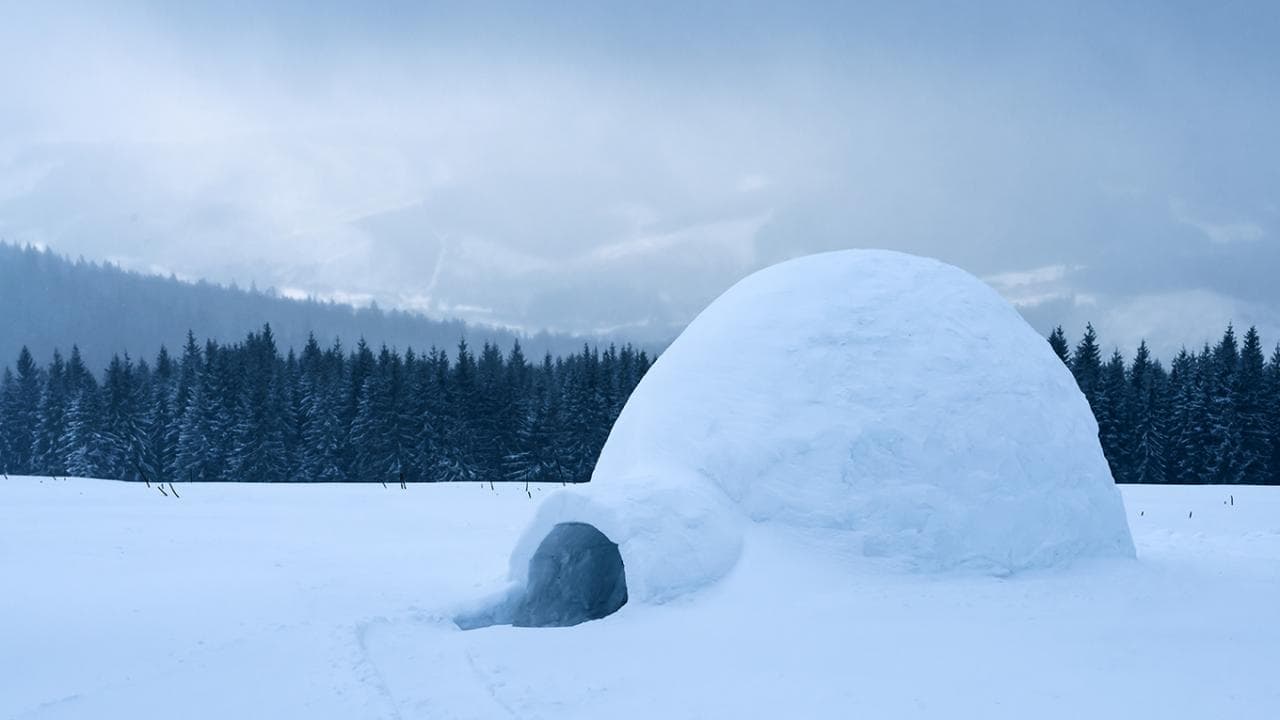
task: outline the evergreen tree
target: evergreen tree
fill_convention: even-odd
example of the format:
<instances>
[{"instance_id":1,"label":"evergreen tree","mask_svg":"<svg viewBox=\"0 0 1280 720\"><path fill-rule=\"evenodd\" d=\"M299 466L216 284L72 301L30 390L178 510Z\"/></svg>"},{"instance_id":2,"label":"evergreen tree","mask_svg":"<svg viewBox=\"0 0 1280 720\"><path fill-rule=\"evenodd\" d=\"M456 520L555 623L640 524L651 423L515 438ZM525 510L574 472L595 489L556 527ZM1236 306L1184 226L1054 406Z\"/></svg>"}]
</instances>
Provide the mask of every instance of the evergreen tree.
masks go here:
<instances>
[{"instance_id":1,"label":"evergreen tree","mask_svg":"<svg viewBox=\"0 0 1280 720\"><path fill-rule=\"evenodd\" d=\"M1127 441L1128 416L1126 402L1128 392L1124 359L1117 348L1103 368L1095 397L1094 410L1099 428L1099 439L1116 482L1130 482L1129 473L1130 450Z\"/></svg>"},{"instance_id":2,"label":"evergreen tree","mask_svg":"<svg viewBox=\"0 0 1280 720\"><path fill-rule=\"evenodd\" d=\"M193 399L197 383L202 370L203 360L200 349L193 332L188 331L181 358L178 362L176 382L174 382L171 400L171 414L172 420L166 431L165 441L172 450L169 457L167 466L162 469L162 474L168 478L178 480L187 480L190 474L186 469L179 466L179 454L180 436L183 426L183 420Z\"/></svg>"},{"instance_id":3,"label":"evergreen tree","mask_svg":"<svg viewBox=\"0 0 1280 720\"><path fill-rule=\"evenodd\" d=\"M335 388L336 382L326 383L322 377L310 377L304 380L303 399L305 418L303 437L304 450L301 454L302 477L309 482L342 482L348 478L344 469L344 448L340 404Z\"/></svg>"},{"instance_id":4,"label":"evergreen tree","mask_svg":"<svg viewBox=\"0 0 1280 720\"><path fill-rule=\"evenodd\" d=\"M363 338L361 338L351 356L349 362L349 370L346 374L347 390L346 404L342 417L342 425L346 433L343 445L343 467L353 479L360 479L357 454L360 446L350 437L359 408L366 381L374 371L374 360L372 352Z\"/></svg>"},{"instance_id":5,"label":"evergreen tree","mask_svg":"<svg viewBox=\"0 0 1280 720\"><path fill-rule=\"evenodd\" d=\"M1267 409L1267 425L1269 433L1269 460L1268 464L1269 472L1266 480L1267 484L1280 485L1280 344L1277 345L1267 366L1265 389L1264 405Z\"/></svg>"},{"instance_id":6,"label":"evergreen tree","mask_svg":"<svg viewBox=\"0 0 1280 720\"><path fill-rule=\"evenodd\" d=\"M449 376L446 391L446 419L441 445L439 449L439 479L448 482L487 480L481 473L481 467L477 460L475 410L478 404L476 381L477 369L475 360L464 339L459 344L455 363Z\"/></svg>"},{"instance_id":7,"label":"evergreen tree","mask_svg":"<svg viewBox=\"0 0 1280 720\"><path fill-rule=\"evenodd\" d=\"M404 416L400 398L404 381L402 361L384 346L381 350L375 370L366 378L361 394L356 417L352 423L351 440L356 460L357 479L370 482L396 482L407 479L407 471L412 467L413 435Z\"/></svg>"},{"instance_id":8,"label":"evergreen tree","mask_svg":"<svg viewBox=\"0 0 1280 720\"><path fill-rule=\"evenodd\" d=\"M283 482L288 474L285 438L287 426L285 414L285 399L277 350L270 326L266 325L260 334L250 334L242 353L243 369L240 394L234 421L235 444L231 456L230 466L235 477L258 482Z\"/></svg>"},{"instance_id":9,"label":"evergreen tree","mask_svg":"<svg viewBox=\"0 0 1280 720\"><path fill-rule=\"evenodd\" d=\"M3 417L2 429L7 458L5 470L12 474L31 474L35 468L36 433L38 425L38 411L43 383L42 373L25 345L20 351L16 367L16 373L10 373L7 368L0 385L0 413Z\"/></svg>"},{"instance_id":10,"label":"evergreen tree","mask_svg":"<svg viewBox=\"0 0 1280 720\"><path fill-rule=\"evenodd\" d=\"M143 480L141 467L145 437L142 419L141 400L138 396L139 390L134 378L134 366L126 354L123 358L117 355L112 358L104 379L101 392L101 421L100 430L103 443L103 471L110 477L122 479Z\"/></svg>"},{"instance_id":11,"label":"evergreen tree","mask_svg":"<svg viewBox=\"0 0 1280 720\"><path fill-rule=\"evenodd\" d=\"M188 388L189 397L178 421L179 427L172 478L184 481L215 481L221 479L221 472L216 455L216 444L214 440L213 418L216 412L216 400L213 394L212 381L209 377L209 366L207 361Z\"/></svg>"},{"instance_id":12,"label":"evergreen tree","mask_svg":"<svg viewBox=\"0 0 1280 720\"><path fill-rule=\"evenodd\" d=\"M1163 391L1163 373L1158 363L1152 363L1146 342L1142 340L1135 355L1129 375L1127 426L1128 430L1127 448L1129 453L1125 481L1137 483L1160 483L1165 481L1165 445L1164 428L1161 423L1161 409L1160 397Z\"/></svg>"},{"instance_id":13,"label":"evergreen tree","mask_svg":"<svg viewBox=\"0 0 1280 720\"><path fill-rule=\"evenodd\" d=\"M58 454L63 460L66 474L79 477L110 477L104 458L103 439L99 430L100 410L97 385L90 377L88 382L81 383L68 407L64 432L59 444Z\"/></svg>"},{"instance_id":14,"label":"evergreen tree","mask_svg":"<svg viewBox=\"0 0 1280 720\"><path fill-rule=\"evenodd\" d=\"M1067 367L1071 366L1069 345L1062 327L1059 324L1051 333L1048 337L1048 342L1056 355Z\"/></svg>"},{"instance_id":15,"label":"evergreen tree","mask_svg":"<svg viewBox=\"0 0 1280 720\"><path fill-rule=\"evenodd\" d=\"M510 406L507 415L500 444L502 449L499 472L505 479L518 482L528 482L534 479L535 461L530 445L530 427L534 419L533 406L532 369L524 356L521 346L517 341L505 361L505 397Z\"/></svg>"},{"instance_id":16,"label":"evergreen tree","mask_svg":"<svg viewBox=\"0 0 1280 720\"><path fill-rule=\"evenodd\" d=\"M301 373L301 362L290 348L283 370L283 378L277 384L277 391L285 394L279 401L284 413L284 425L286 481L294 482L302 480L302 457L304 450L303 439L305 411L300 379Z\"/></svg>"},{"instance_id":17,"label":"evergreen tree","mask_svg":"<svg viewBox=\"0 0 1280 720\"><path fill-rule=\"evenodd\" d=\"M59 443L66 429L67 393L67 370L61 354L55 350L51 364L45 373L45 380L38 405L33 453L33 472L56 476L65 474L65 462L58 452Z\"/></svg>"},{"instance_id":18,"label":"evergreen tree","mask_svg":"<svg viewBox=\"0 0 1280 720\"><path fill-rule=\"evenodd\" d=\"M485 342L477 362L475 403L471 415L471 426L474 437L473 451L478 474L482 477L501 479L507 464L506 460L515 445L515 424L512 415L514 409L512 391L501 351L495 346Z\"/></svg>"},{"instance_id":19,"label":"evergreen tree","mask_svg":"<svg viewBox=\"0 0 1280 720\"><path fill-rule=\"evenodd\" d=\"M1239 461L1239 482L1251 484L1265 483L1270 474L1270 440L1272 433L1266 394L1266 363L1259 335L1253 326L1246 333L1240 351L1238 366L1233 385L1235 412L1240 434Z\"/></svg>"},{"instance_id":20,"label":"evergreen tree","mask_svg":"<svg viewBox=\"0 0 1280 720\"><path fill-rule=\"evenodd\" d=\"M140 464L144 479L160 482L173 481L176 452L177 436L173 431L175 420L173 407L174 395L174 364L163 345L157 357L155 370L147 387L142 388L141 393L145 399L143 418L145 441Z\"/></svg>"},{"instance_id":21,"label":"evergreen tree","mask_svg":"<svg viewBox=\"0 0 1280 720\"><path fill-rule=\"evenodd\" d=\"M409 408L410 415L415 418L413 463L421 479L435 481L445 477L448 460L444 450L448 442L450 419L449 397L452 393L449 387L452 371L447 353L433 347L414 372L415 380L412 386Z\"/></svg>"},{"instance_id":22,"label":"evergreen tree","mask_svg":"<svg viewBox=\"0 0 1280 720\"><path fill-rule=\"evenodd\" d=\"M567 459L569 446L562 403L563 391L561 380L562 373L549 354L544 357L539 373L532 380L533 398L531 403L529 420L522 431L520 441L527 455L525 462L511 469L509 473L516 481L570 482L570 464Z\"/></svg>"},{"instance_id":23,"label":"evergreen tree","mask_svg":"<svg viewBox=\"0 0 1280 720\"><path fill-rule=\"evenodd\" d=\"M203 399L208 405L201 409L202 421L207 428L203 478L210 481L252 481L255 476L243 474L241 460L236 456L239 416L243 407L242 388L246 364L240 354L244 347L221 346L212 341L206 341Z\"/></svg>"},{"instance_id":24,"label":"evergreen tree","mask_svg":"<svg viewBox=\"0 0 1280 720\"><path fill-rule=\"evenodd\" d=\"M8 430L6 426L6 416L4 412L7 408L6 398L9 392L9 388L14 381L12 371L6 366L0 376L0 472L4 477L8 477L8 467L12 460L12 453L9 444Z\"/></svg>"},{"instance_id":25,"label":"evergreen tree","mask_svg":"<svg viewBox=\"0 0 1280 720\"><path fill-rule=\"evenodd\" d=\"M1202 482L1209 464L1210 440L1207 412L1207 397L1205 376L1207 363L1204 359L1183 349L1175 359L1171 376L1171 385L1175 387L1170 409L1170 428L1169 437L1175 440L1169 453L1166 477L1172 482L1186 484Z\"/></svg>"},{"instance_id":26,"label":"evergreen tree","mask_svg":"<svg viewBox=\"0 0 1280 720\"><path fill-rule=\"evenodd\" d=\"M1098 413L1098 398L1102 368L1101 357L1096 334L1092 324L1087 324L1085 333L1071 358L1071 370L1081 391L1085 396L1094 412Z\"/></svg>"},{"instance_id":27,"label":"evergreen tree","mask_svg":"<svg viewBox=\"0 0 1280 720\"><path fill-rule=\"evenodd\" d=\"M561 449L561 455L570 482L585 482L590 479L590 475L608 430L601 433L599 425L605 422L603 395L601 388L599 354L585 345L580 355L572 356L566 364L561 405L562 413L560 424L564 431L563 437L568 441Z\"/></svg>"},{"instance_id":28,"label":"evergreen tree","mask_svg":"<svg viewBox=\"0 0 1280 720\"><path fill-rule=\"evenodd\" d=\"M1210 449L1207 472L1214 483L1235 484L1241 482L1243 466L1242 449L1243 439L1236 401L1237 379L1239 360L1239 351L1233 328L1229 325L1222 339L1209 356L1209 371L1206 378L1208 395L1208 421L1210 433Z\"/></svg>"}]
</instances>

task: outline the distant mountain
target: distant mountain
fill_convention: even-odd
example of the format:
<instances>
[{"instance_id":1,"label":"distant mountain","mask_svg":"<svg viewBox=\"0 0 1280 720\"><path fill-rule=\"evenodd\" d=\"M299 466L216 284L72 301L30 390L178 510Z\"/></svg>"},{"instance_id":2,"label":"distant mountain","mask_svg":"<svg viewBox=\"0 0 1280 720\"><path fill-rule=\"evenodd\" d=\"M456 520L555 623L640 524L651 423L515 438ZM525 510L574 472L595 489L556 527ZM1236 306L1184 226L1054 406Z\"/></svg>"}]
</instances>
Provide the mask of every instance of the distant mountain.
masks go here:
<instances>
[{"instance_id":1,"label":"distant mountain","mask_svg":"<svg viewBox=\"0 0 1280 720\"><path fill-rule=\"evenodd\" d=\"M89 368L104 368L114 352L149 357L163 344L172 351L180 347L188 331L221 341L240 341L248 332L270 322L281 348L301 348L311 332L326 346L336 338L349 348L362 336L375 347L382 344L401 349L453 348L463 336L474 345L488 340L506 348L519 338L527 356L537 357L548 351L559 355L580 349L583 343L606 344L613 338L540 333L530 336L496 328L466 324L462 321L433 319L414 313L355 307L326 301L286 299L271 291L246 290L204 282L192 282L124 270L111 264L69 259L51 251L0 243L0 366L11 364L24 344L42 362L57 348L67 352L73 343L78 345Z\"/></svg>"}]
</instances>

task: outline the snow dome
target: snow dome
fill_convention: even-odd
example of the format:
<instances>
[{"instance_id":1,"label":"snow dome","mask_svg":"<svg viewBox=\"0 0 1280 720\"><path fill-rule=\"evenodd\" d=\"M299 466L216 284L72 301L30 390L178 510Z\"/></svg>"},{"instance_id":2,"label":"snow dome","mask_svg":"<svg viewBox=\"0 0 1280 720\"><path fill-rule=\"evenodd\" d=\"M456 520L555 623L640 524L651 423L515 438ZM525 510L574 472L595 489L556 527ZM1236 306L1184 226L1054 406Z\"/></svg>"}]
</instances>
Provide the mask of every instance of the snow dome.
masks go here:
<instances>
[{"instance_id":1,"label":"snow dome","mask_svg":"<svg viewBox=\"0 0 1280 720\"><path fill-rule=\"evenodd\" d=\"M660 602L716 580L734 566L751 523L799 528L897 569L928 572L968 569L999 574L1055 566L1087 556L1132 556L1134 552L1122 504L1098 441L1096 421L1073 379L1045 341L994 290L964 271L936 261L893 252L852 250L803 257L762 270L736 284L702 312L659 358L630 398L612 430L589 484L560 491L546 500L512 554L511 571L526 625L571 624L612 612L623 602Z\"/></svg>"}]
</instances>

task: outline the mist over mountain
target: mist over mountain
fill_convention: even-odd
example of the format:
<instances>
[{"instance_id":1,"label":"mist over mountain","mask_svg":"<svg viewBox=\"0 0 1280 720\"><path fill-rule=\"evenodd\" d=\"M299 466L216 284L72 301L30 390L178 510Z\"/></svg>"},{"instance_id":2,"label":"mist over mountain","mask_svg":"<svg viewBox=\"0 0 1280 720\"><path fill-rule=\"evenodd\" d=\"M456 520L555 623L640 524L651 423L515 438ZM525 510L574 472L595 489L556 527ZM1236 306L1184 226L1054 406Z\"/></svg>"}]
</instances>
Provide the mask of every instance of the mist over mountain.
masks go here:
<instances>
[{"instance_id":1,"label":"mist over mountain","mask_svg":"<svg viewBox=\"0 0 1280 720\"><path fill-rule=\"evenodd\" d=\"M612 335L527 334L450 319L436 319L412 312L346 305L330 301L284 298L272 290L244 289L201 281L193 282L124 270L114 265L79 259L73 261L50 250L0 243L0 358L10 363L24 345L43 362L56 348L65 351L78 344L87 365L95 370L105 366L113 353L150 356L163 344L172 350L180 347L188 331L220 341L239 341L245 334L269 322L282 348L301 348L312 332L324 346L337 339L350 348L362 337L374 347L383 344L400 349L453 348L464 336L470 344L491 342L508 349L518 339L529 357L574 352L585 343L594 345L626 340Z\"/></svg>"}]
</instances>

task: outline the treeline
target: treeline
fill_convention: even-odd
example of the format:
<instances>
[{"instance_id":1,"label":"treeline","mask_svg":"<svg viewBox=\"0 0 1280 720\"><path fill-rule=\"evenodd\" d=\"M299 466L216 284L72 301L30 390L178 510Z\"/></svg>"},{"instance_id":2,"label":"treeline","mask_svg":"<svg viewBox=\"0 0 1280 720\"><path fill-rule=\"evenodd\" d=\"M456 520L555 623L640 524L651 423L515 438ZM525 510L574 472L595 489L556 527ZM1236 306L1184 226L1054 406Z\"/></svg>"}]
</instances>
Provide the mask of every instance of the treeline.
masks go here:
<instances>
[{"instance_id":1,"label":"treeline","mask_svg":"<svg viewBox=\"0 0 1280 720\"><path fill-rule=\"evenodd\" d=\"M371 348L362 341L348 353L338 341L324 349L310 336L300 354L281 354L269 325L236 344L198 343L190 333L180 359L162 349L152 363L115 355L99 381L74 347L66 359L58 353L42 368L24 347L0 383L0 470L15 474L71 475L157 481L297 481L418 482L471 480L585 482L622 406L651 364L648 355L629 346L592 349L531 364L516 342L507 354L488 342L477 353L461 342L453 356L435 348L424 354ZM1130 362L1116 349L1105 360L1091 324L1073 348L1060 327L1049 336L1049 344L1071 371L1097 418L1101 445L1118 483L1280 484L1280 346L1266 359L1258 333L1251 327L1240 341L1230 325L1218 343L1178 354L1167 369L1142 342Z\"/></svg>"},{"instance_id":2,"label":"treeline","mask_svg":"<svg viewBox=\"0 0 1280 720\"><path fill-rule=\"evenodd\" d=\"M425 354L371 348L362 341L348 353L338 341L325 349L311 336L299 354L281 354L269 324L237 344L198 343L190 332L180 358L173 358L163 346L153 362L113 356L99 383L74 346L66 359L56 351L47 367L39 366L25 346L0 383L0 468L10 474L66 475L152 481L359 482L513 481L585 482L624 402L651 364L646 353L627 346L601 350L585 347L576 354L530 363L517 341L506 354L488 342L476 353L462 341L453 356L434 348Z\"/></svg>"},{"instance_id":3,"label":"treeline","mask_svg":"<svg viewBox=\"0 0 1280 720\"><path fill-rule=\"evenodd\" d=\"M1167 369L1152 357L1144 341L1128 364L1117 349L1104 361L1095 331L1090 324L1073 350L1060 326L1048 338L1050 345L1075 376L1097 419L1101 444L1117 483L1239 484L1280 484L1280 344L1267 361L1257 329L1250 327L1240 342L1230 325L1217 345L1205 344L1200 351L1181 350Z\"/></svg>"}]
</instances>

